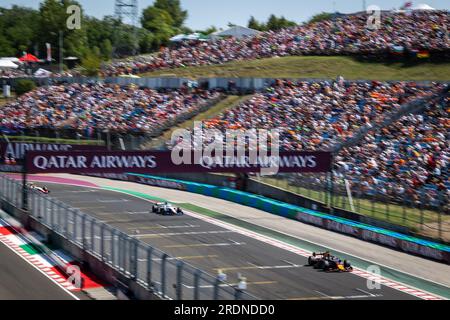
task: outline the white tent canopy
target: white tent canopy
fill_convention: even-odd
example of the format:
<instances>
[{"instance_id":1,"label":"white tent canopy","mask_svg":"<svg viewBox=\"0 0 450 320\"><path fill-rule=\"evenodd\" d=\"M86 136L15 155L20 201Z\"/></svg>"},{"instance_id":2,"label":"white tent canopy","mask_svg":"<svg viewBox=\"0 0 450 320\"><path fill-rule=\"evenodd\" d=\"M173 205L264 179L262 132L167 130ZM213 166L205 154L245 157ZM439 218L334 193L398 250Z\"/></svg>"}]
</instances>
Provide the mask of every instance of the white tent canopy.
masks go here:
<instances>
[{"instance_id":1,"label":"white tent canopy","mask_svg":"<svg viewBox=\"0 0 450 320\"><path fill-rule=\"evenodd\" d=\"M418 4L417 6L413 7L412 11L413 10L422 10L429 11L436 10L427 4Z\"/></svg>"},{"instance_id":2,"label":"white tent canopy","mask_svg":"<svg viewBox=\"0 0 450 320\"><path fill-rule=\"evenodd\" d=\"M240 39L247 36L254 36L259 35L260 31L240 26L235 26L223 31L219 31L212 34L211 33L211 38L216 39L222 37L230 37L228 36L234 37L238 39Z\"/></svg>"},{"instance_id":3,"label":"white tent canopy","mask_svg":"<svg viewBox=\"0 0 450 320\"><path fill-rule=\"evenodd\" d=\"M35 77L42 78L50 77L52 74L53 73L49 71L41 68L37 70L34 74Z\"/></svg>"},{"instance_id":4,"label":"white tent canopy","mask_svg":"<svg viewBox=\"0 0 450 320\"><path fill-rule=\"evenodd\" d=\"M16 64L9 60L2 60L4 59L0 60L0 69L16 69L19 67Z\"/></svg>"},{"instance_id":5,"label":"white tent canopy","mask_svg":"<svg viewBox=\"0 0 450 320\"><path fill-rule=\"evenodd\" d=\"M169 39L172 42L179 42L184 40L186 36L185 34L181 34L177 35Z\"/></svg>"},{"instance_id":6,"label":"white tent canopy","mask_svg":"<svg viewBox=\"0 0 450 320\"><path fill-rule=\"evenodd\" d=\"M0 60L7 60L17 64L21 64L22 62L18 59L20 58L14 57L1 57Z\"/></svg>"}]
</instances>

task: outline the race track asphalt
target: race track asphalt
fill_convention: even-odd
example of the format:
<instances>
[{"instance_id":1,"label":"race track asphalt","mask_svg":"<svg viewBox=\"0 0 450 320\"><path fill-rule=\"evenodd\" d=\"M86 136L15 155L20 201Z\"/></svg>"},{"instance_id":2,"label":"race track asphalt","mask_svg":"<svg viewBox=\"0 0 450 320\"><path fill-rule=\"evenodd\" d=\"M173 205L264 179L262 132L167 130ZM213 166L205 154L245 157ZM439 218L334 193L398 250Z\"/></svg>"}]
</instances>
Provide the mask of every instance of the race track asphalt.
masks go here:
<instances>
[{"instance_id":1,"label":"race track asphalt","mask_svg":"<svg viewBox=\"0 0 450 320\"><path fill-rule=\"evenodd\" d=\"M20 257L10 249L0 242L0 300L73 300L76 299L35 268Z\"/></svg>"},{"instance_id":2,"label":"race track asphalt","mask_svg":"<svg viewBox=\"0 0 450 320\"><path fill-rule=\"evenodd\" d=\"M237 283L238 273L247 278L248 284L248 292L261 299L288 299L292 300L303 299L355 299L398 299L407 300L418 298L382 285L380 290L370 290L367 286L367 280L350 273L325 273L305 266L307 259L296 254L189 216L165 217L150 213L151 205L148 201L120 193L96 189L91 189L72 186L48 184L52 192L51 197L64 202L146 243L207 272L216 275L219 268L228 275L228 282Z\"/></svg>"}]
</instances>

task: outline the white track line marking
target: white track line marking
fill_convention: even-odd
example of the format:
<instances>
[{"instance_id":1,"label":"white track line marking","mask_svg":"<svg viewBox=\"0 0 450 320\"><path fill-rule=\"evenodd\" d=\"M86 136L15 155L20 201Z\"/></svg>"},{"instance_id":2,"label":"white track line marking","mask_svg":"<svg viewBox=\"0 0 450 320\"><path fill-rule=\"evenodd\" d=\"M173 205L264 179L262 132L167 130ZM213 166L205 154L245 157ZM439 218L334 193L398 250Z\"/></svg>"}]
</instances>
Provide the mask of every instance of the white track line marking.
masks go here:
<instances>
[{"instance_id":1,"label":"white track line marking","mask_svg":"<svg viewBox=\"0 0 450 320\"><path fill-rule=\"evenodd\" d=\"M234 233L236 232L229 230L220 231L222 230L218 231L214 231L194 232L172 233L167 233L147 234L142 234L132 235L132 237L137 238L145 238L160 237L175 236L194 235L218 234Z\"/></svg>"},{"instance_id":2,"label":"white track line marking","mask_svg":"<svg viewBox=\"0 0 450 320\"><path fill-rule=\"evenodd\" d=\"M174 245L164 246L164 248L179 248L206 247L216 247L235 246L239 246L247 244L245 243L241 243L234 241L233 241L229 243L225 243L205 244L192 244Z\"/></svg>"}]
</instances>

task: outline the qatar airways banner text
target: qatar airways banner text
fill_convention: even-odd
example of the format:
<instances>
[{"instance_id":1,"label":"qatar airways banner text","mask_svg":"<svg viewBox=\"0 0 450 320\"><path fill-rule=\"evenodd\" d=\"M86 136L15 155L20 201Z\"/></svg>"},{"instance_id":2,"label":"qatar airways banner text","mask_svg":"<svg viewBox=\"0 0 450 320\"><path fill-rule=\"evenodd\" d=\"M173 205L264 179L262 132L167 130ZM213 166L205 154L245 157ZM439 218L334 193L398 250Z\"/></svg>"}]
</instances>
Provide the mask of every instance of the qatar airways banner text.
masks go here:
<instances>
[{"instance_id":1,"label":"qatar airways banner text","mask_svg":"<svg viewBox=\"0 0 450 320\"><path fill-rule=\"evenodd\" d=\"M8 143L4 142L0 142L0 158L4 159L8 158L12 158L16 160L20 160L24 159L24 156L27 151L52 152L59 152L82 151L97 151L106 150L106 147L102 146L90 145L83 145L63 144L41 143L12 142Z\"/></svg>"},{"instance_id":2,"label":"qatar airways banner text","mask_svg":"<svg viewBox=\"0 0 450 320\"><path fill-rule=\"evenodd\" d=\"M90 152L27 152L26 167L28 173L122 173L126 172L141 173L167 173L218 172L251 173L258 172L262 169L277 166L277 172L317 173L322 172L328 172L331 170L332 156L330 152L280 152L277 156L263 155L251 159L247 156L234 155L230 156L197 156L194 152L184 157L181 162L169 151L122 151L118 152L98 151Z\"/></svg>"}]
</instances>

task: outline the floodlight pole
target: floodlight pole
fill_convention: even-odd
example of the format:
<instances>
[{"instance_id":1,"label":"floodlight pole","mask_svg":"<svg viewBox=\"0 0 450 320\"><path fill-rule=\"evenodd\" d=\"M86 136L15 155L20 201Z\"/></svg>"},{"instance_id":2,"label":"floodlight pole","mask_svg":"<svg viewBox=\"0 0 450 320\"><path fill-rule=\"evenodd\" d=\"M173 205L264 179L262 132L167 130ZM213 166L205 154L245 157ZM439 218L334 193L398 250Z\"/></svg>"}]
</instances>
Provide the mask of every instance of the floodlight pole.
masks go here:
<instances>
[{"instance_id":1,"label":"floodlight pole","mask_svg":"<svg viewBox=\"0 0 450 320\"><path fill-rule=\"evenodd\" d=\"M64 71L63 68L63 37L64 33L61 29L59 32L59 69L61 76L63 72Z\"/></svg>"}]
</instances>

